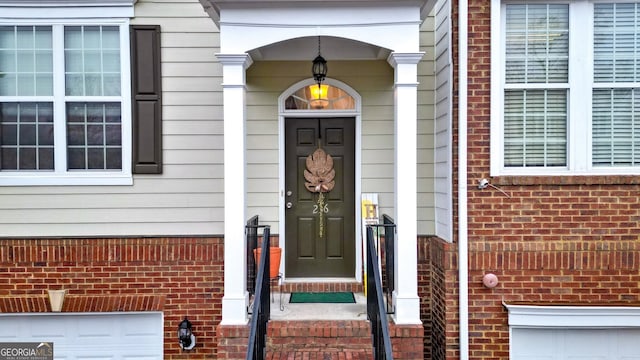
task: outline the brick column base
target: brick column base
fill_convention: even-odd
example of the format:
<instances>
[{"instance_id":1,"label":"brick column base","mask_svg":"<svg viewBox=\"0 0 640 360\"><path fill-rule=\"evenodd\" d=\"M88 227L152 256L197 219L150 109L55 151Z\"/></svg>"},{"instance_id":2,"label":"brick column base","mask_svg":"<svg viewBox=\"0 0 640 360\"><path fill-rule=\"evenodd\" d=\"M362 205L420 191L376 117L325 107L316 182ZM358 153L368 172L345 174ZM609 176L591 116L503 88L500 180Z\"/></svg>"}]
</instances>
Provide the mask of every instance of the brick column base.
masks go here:
<instances>
[{"instance_id":1,"label":"brick column base","mask_svg":"<svg viewBox=\"0 0 640 360\"><path fill-rule=\"evenodd\" d=\"M424 359L424 329L422 324L412 325L397 325L393 323L389 323L394 360L409 360Z\"/></svg>"},{"instance_id":2,"label":"brick column base","mask_svg":"<svg viewBox=\"0 0 640 360\"><path fill-rule=\"evenodd\" d=\"M245 360L248 345L248 341L250 329L249 325L218 325L216 329L217 351L217 359L232 360Z\"/></svg>"}]
</instances>

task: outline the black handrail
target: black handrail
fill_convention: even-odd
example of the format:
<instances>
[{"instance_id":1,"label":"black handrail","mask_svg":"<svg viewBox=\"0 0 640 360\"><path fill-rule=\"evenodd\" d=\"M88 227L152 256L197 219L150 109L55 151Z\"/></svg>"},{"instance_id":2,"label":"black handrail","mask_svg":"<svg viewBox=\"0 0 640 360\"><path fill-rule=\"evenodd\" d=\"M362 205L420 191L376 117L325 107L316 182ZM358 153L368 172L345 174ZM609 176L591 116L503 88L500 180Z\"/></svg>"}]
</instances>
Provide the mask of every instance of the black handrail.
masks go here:
<instances>
[{"instance_id":1,"label":"black handrail","mask_svg":"<svg viewBox=\"0 0 640 360\"><path fill-rule=\"evenodd\" d=\"M246 243L246 259L247 269L246 278L247 290L250 295L255 295L255 286L256 272L255 261L254 257L253 250L257 248L258 240L258 227L259 229L258 215L255 215L247 221L245 229Z\"/></svg>"},{"instance_id":2,"label":"black handrail","mask_svg":"<svg viewBox=\"0 0 640 360\"><path fill-rule=\"evenodd\" d=\"M389 331L389 326L386 312L384 309L384 301L382 293L382 285L380 273L378 266L378 259L374 242L373 226L369 224L366 228L367 251L367 312L371 327L373 346L374 360L393 360L391 341Z\"/></svg>"},{"instance_id":3,"label":"black handrail","mask_svg":"<svg viewBox=\"0 0 640 360\"><path fill-rule=\"evenodd\" d=\"M389 309L392 303L390 300L395 289L395 238L396 226L392 218L385 214L382 216L383 220L383 224L385 231L385 280L384 289L387 300L387 313L394 313L394 311Z\"/></svg>"},{"instance_id":4,"label":"black handrail","mask_svg":"<svg viewBox=\"0 0 640 360\"><path fill-rule=\"evenodd\" d=\"M270 240L270 226L264 226L263 235L263 239L261 247L261 253L257 270L255 293L253 304L253 309L250 324L250 332L246 360L265 360L266 340L267 324L270 318L270 292L269 273L267 272L270 267L270 258L269 254Z\"/></svg>"},{"instance_id":5,"label":"black handrail","mask_svg":"<svg viewBox=\"0 0 640 360\"><path fill-rule=\"evenodd\" d=\"M382 278L383 293L386 299L387 309L387 314L393 314L396 312L392 307L392 295L395 288L395 238L396 226L393 220L390 216L383 214L382 217L382 224L375 224L369 225L376 229L373 235L375 243L375 249L380 249L380 238L384 236L383 255L384 264Z\"/></svg>"}]
</instances>

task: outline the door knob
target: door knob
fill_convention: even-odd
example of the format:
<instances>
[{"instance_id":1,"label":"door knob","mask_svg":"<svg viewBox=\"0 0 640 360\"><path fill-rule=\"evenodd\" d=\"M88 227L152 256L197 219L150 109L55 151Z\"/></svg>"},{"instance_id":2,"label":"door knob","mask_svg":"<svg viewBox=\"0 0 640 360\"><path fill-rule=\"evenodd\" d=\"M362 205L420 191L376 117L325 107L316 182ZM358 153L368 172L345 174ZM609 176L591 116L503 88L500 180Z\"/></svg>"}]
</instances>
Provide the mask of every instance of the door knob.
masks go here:
<instances>
[{"instance_id":1,"label":"door knob","mask_svg":"<svg viewBox=\"0 0 640 360\"><path fill-rule=\"evenodd\" d=\"M286 207L287 209L291 209L293 205L291 202L287 202L286 205Z\"/></svg>"}]
</instances>

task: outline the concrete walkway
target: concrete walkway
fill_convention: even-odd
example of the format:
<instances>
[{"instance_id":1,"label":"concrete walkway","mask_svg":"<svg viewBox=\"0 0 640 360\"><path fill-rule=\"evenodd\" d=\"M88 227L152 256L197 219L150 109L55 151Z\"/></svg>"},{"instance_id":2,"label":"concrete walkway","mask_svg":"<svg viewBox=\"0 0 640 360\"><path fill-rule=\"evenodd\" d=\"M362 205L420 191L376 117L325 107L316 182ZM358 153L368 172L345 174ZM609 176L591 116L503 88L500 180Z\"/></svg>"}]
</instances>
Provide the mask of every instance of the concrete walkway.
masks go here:
<instances>
[{"instance_id":1,"label":"concrete walkway","mask_svg":"<svg viewBox=\"0 0 640 360\"><path fill-rule=\"evenodd\" d=\"M282 298L278 292L273 293L271 305L271 320L367 320L366 307L366 299L363 293L354 293L356 303L289 303L290 293L283 293Z\"/></svg>"}]
</instances>

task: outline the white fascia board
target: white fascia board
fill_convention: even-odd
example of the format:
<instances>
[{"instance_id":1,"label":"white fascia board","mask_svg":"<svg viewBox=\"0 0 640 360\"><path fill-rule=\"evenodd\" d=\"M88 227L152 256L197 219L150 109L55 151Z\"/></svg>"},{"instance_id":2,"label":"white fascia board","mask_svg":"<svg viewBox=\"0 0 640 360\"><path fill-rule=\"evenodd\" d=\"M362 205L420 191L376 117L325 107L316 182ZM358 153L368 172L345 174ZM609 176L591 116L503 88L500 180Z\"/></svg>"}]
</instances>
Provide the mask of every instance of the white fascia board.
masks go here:
<instances>
[{"instance_id":1,"label":"white fascia board","mask_svg":"<svg viewBox=\"0 0 640 360\"><path fill-rule=\"evenodd\" d=\"M610 328L633 327L640 327L640 306L567 306L559 305L547 306L525 305L517 305L502 303L508 309L508 322L510 327L527 328Z\"/></svg>"},{"instance_id":2,"label":"white fascia board","mask_svg":"<svg viewBox=\"0 0 640 360\"><path fill-rule=\"evenodd\" d=\"M41 1L31 0L23 0L19 1L13 0L0 0L0 9L1 17L7 19L58 19L63 18L67 19L74 18L130 18L134 17L134 5L137 0L73 0L69 1L61 0L45 0Z\"/></svg>"},{"instance_id":3,"label":"white fascia board","mask_svg":"<svg viewBox=\"0 0 640 360\"><path fill-rule=\"evenodd\" d=\"M399 1L377 0L353 0L349 1L341 0L325 0L320 2L317 0L299 0L295 1L287 0L275 0L259 1L249 0L245 1L239 0L199 0L205 11L219 28L221 27L221 21L223 10L225 13L230 9L263 9L266 7L287 7L291 8L302 7L307 7L320 4L320 8L346 6L368 6L386 6L393 5L394 7L401 6L417 7L419 12L419 17L420 23L424 22L436 4L437 0L415 0Z\"/></svg>"},{"instance_id":4,"label":"white fascia board","mask_svg":"<svg viewBox=\"0 0 640 360\"><path fill-rule=\"evenodd\" d=\"M261 26L280 26L301 27L332 26L375 25L383 24L420 23L419 6L408 6L402 7L394 6L371 5L366 7L360 6L347 6L343 5L327 6L324 2L322 6L293 6L289 7L279 6L244 8L232 8L224 9L221 14L221 24L231 24Z\"/></svg>"},{"instance_id":5,"label":"white fascia board","mask_svg":"<svg viewBox=\"0 0 640 360\"><path fill-rule=\"evenodd\" d=\"M133 6L138 0L0 0L0 6L27 7L36 7L40 8L47 7L61 7L94 6Z\"/></svg>"},{"instance_id":6,"label":"white fascia board","mask_svg":"<svg viewBox=\"0 0 640 360\"><path fill-rule=\"evenodd\" d=\"M220 18L221 9L234 8L249 8L275 6L282 7L293 7L315 5L319 3L323 6L335 6L354 5L358 6L385 5L417 6L420 10L421 20L424 21L435 5L436 0L406 0L402 1L378 0L324 0L322 1L314 0L219 0L200 0L200 1L212 18L217 22Z\"/></svg>"}]
</instances>

